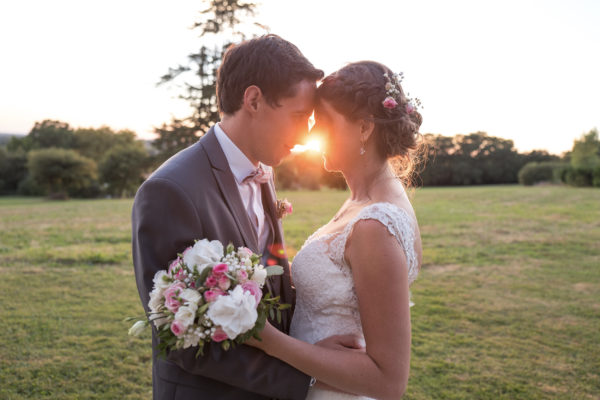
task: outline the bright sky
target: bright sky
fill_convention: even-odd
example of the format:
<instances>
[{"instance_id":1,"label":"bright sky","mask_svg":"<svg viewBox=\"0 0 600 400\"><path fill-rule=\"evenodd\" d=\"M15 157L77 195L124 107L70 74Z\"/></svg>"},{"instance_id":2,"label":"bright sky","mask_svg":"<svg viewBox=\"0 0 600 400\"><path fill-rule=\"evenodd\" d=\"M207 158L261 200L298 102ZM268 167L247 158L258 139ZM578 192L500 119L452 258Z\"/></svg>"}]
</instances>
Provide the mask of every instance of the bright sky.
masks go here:
<instances>
[{"instance_id":1,"label":"bright sky","mask_svg":"<svg viewBox=\"0 0 600 400\"><path fill-rule=\"evenodd\" d=\"M256 19L278 34L296 44L314 64L329 73L352 61L374 59L405 75L403 85L410 95L422 99L424 121L421 132L448 135L485 131L491 135L512 139L519 150L546 149L556 154L570 149L574 139L600 124L600 2L593 0L536 1L530 0L475 1L420 0L404 1L362 0L263 0ZM37 120L58 119L77 127L108 125L115 129L130 128L143 137L151 137L152 127L169 121L171 115L183 117L189 114L186 103L176 99L177 88L156 87L155 83L168 69L186 61L186 56L201 45L196 32L188 29L204 6L201 1L115 0L21 0L0 2L0 132L27 133Z\"/></svg>"}]
</instances>

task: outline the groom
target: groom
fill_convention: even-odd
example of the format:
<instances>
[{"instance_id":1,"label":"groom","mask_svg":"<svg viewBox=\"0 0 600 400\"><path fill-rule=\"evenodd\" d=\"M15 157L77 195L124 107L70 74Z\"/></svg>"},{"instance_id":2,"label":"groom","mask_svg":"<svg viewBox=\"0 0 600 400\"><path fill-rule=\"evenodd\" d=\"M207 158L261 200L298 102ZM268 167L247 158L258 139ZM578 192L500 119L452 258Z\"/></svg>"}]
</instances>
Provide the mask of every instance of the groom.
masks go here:
<instances>
[{"instance_id":1,"label":"groom","mask_svg":"<svg viewBox=\"0 0 600 400\"><path fill-rule=\"evenodd\" d=\"M173 156L160 167L142 184L136 195L132 213L132 248L137 286L142 303L146 311L154 275L196 239L220 240L224 245L246 246L256 253L265 255L264 262L282 265L285 271L284 275L270 277L266 287L284 303L294 304L294 294L290 281L288 262L283 253L282 227L275 210L276 197L270 167L278 165L307 132L308 119L312 112L317 81L323 77L323 72L315 68L294 45L275 35L267 35L230 47L225 54L217 78L218 105L222 119L196 143ZM157 336L153 327L153 399L305 399L311 378L296 369L250 346L240 346L224 352L218 344L206 345L203 357L195 358L197 348L171 351L167 359L157 358ZM271 321L280 331L289 332L291 310L283 315L281 324Z\"/></svg>"}]
</instances>

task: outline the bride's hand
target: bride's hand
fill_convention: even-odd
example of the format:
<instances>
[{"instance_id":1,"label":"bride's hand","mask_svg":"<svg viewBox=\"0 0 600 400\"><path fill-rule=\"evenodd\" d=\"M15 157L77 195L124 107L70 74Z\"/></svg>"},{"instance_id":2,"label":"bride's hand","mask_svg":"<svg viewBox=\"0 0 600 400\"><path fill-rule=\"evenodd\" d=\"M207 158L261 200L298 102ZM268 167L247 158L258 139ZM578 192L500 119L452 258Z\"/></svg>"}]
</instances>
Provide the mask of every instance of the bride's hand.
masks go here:
<instances>
[{"instance_id":1,"label":"bride's hand","mask_svg":"<svg viewBox=\"0 0 600 400\"><path fill-rule=\"evenodd\" d=\"M315 344L322 347L339 350L348 350L352 351L365 352L365 348L361 340L357 335L346 334L344 335L334 335L321 340Z\"/></svg>"}]
</instances>

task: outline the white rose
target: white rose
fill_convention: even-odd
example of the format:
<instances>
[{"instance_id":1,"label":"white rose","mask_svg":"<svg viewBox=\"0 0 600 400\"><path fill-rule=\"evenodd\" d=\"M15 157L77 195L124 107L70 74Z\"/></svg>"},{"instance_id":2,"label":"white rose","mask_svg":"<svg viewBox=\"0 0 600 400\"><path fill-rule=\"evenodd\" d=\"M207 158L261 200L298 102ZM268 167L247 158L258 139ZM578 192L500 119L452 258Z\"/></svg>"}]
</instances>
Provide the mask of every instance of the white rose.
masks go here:
<instances>
[{"instance_id":1,"label":"white rose","mask_svg":"<svg viewBox=\"0 0 600 400\"><path fill-rule=\"evenodd\" d=\"M165 289L170 286L172 282L170 282L166 281L163 277L167 277L168 276L166 271L164 270L158 270L153 279L155 289L156 288Z\"/></svg>"},{"instance_id":2,"label":"white rose","mask_svg":"<svg viewBox=\"0 0 600 400\"><path fill-rule=\"evenodd\" d=\"M146 322L144 321L138 321L129 329L128 334L132 336L140 336L143 332L144 331L146 326Z\"/></svg>"},{"instance_id":3,"label":"white rose","mask_svg":"<svg viewBox=\"0 0 600 400\"><path fill-rule=\"evenodd\" d=\"M251 278L254 281L261 287L264 285L267 275L267 272L265 268L261 265L257 265Z\"/></svg>"},{"instance_id":4,"label":"white rose","mask_svg":"<svg viewBox=\"0 0 600 400\"><path fill-rule=\"evenodd\" d=\"M194 289L187 288L182 291L179 296L189 305L197 306L201 298L201 296L199 292Z\"/></svg>"},{"instance_id":5,"label":"white rose","mask_svg":"<svg viewBox=\"0 0 600 400\"><path fill-rule=\"evenodd\" d=\"M164 290L158 289L160 288L154 288L150 294L150 299L148 305L148 306L152 312L156 312L160 310L160 309L163 305L163 298Z\"/></svg>"},{"instance_id":6,"label":"white rose","mask_svg":"<svg viewBox=\"0 0 600 400\"><path fill-rule=\"evenodd\" d=\"M191 249L184 253L183 260L186 265L190 268L196 267L198 273L201 273L204 268L213 263L219 262L223 256L223 246L218 240L210 241L206 239L198 240Z\"/></svg>"},{"instance_id":7,"label":"white rose","mask_svg":"<svg viewBox=\"0 0 600 400\"><path fill-rule=\"evenodd\" d=\"M186 328L193 324L195 318L196 310L198 308L187 306L181 306L178 310L173 319L179 320Z\"/></svg>"},{"instance_id":8,"label":"white rose","mask_svg":"<svg viewBox=\"0 0 600 400\"><path fill-rule=\"evenodd\" d=\"M255 308L256 302L255 298L250 292L244 291L239 284L230 294L218 297L208 308L207 315L215 325L220 326L230 339L234 339L241 334L253 328L257 318L257 312Z\"/></svg>"}]
</instances>

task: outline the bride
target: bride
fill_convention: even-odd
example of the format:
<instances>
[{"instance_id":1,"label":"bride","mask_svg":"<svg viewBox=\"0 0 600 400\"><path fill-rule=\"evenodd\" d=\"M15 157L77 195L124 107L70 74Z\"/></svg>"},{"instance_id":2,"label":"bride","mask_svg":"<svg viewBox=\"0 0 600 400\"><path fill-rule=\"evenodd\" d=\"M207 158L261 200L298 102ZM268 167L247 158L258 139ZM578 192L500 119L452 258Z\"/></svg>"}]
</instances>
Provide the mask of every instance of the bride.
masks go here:
<instances>
[{"instance_id":1,"label":"bride","mask_svg":"<svg viewBox=\"0 0 600 400\"><path fill-rule=\"evenodd\" d=\"M418 130L422 120L414 105L404 94L400 84L402 78L380 63L365 61L348 65L325 78L318 90L318 102L315 110L316 130L326 133L328 145L325 154L325 169L342 172L352 193L332 219L309 237L294 259L292 273L297 292L296 306L289 337L268 324L261 335L262 341L251 340L248 344L259 348L313 377L307 399L395 399L401 397L406 389L409 372L411 336L409 287L417 276L421 261L421 242L416 218L402 182L410 175L414 152L418 147ZM360 349L326 348L314 344L331 335L355 334L363 345ZM392 168L399 161L402 166L400 170Z\"/></svg>"}]
</instances>

